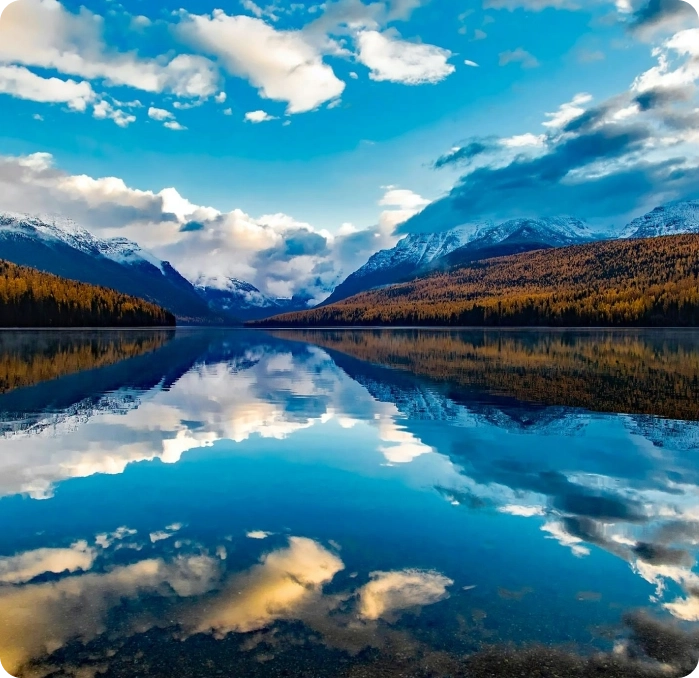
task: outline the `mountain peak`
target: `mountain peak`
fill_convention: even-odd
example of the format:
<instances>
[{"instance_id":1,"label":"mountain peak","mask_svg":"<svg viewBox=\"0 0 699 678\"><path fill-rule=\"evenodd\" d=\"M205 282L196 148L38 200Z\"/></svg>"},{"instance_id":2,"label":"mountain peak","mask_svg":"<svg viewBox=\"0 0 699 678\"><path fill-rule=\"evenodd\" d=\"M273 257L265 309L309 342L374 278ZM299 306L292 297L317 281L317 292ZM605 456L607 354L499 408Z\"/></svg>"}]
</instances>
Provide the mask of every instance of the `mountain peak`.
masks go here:
<instances>
[{"instance_id":1,"label":"mountain peak","mask_svg":"<svg viewBox=\"0 0 699 678\"><path fill-rule=\"evenodd\" d=\"M129 239L122 237L102 239L95 236L72 220L54 215L35 215L7 212L2 212L0 216L0 232L9 236L13 234L41 240L45 242L58 241L87 254L94 256L100 255L119 263L130 265L151 265L164 274L163 266L164 262Z\"/></svg>"},{"instance_id":2,"label":"mountain peak","mask_svg":"<svg viewBox=\"0 0 699 678\"><path fill-rule=\"evenodd\" d=\"M621 238L639 238L656 237L666 235L678 235L692 233L699 233L699 200L693 200L665 204L656 208L644 215L633 220L622 232Z\"/></svg>"},{"instance_id":3,"label":"mountain peak","mask_svg":"<svg viewBox=\"0 0 699 678\"><path fill-rule=\"evenodd\" d=\"M49 215L31 215L4 211L0 216L0 245L3 258L16 264L28 266L74 280L106 287L154 302L176 314L179 319L191 322L221 322L222 318L213 314L191 284L169 265L127 238L121 237L102 239L95 236L71 220Z\"/></svg>"}]
</instances>

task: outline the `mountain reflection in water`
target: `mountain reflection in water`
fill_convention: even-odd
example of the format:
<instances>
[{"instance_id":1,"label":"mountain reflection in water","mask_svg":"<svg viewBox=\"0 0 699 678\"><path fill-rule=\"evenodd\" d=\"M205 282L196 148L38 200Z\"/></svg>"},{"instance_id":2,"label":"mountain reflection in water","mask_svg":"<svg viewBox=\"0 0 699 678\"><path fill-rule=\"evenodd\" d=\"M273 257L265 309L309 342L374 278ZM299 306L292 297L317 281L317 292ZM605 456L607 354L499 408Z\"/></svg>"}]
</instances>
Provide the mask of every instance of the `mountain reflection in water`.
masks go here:
<instances>
[{"instance_id":1,"label":"mountain reflection in water","mask_svg":"<svg viewBox=\"0 0 699 678\"><path fill-rule=\"evenodd\" d=\"M1 336L0 457L0 660L12 674L20 677L243 676L458 676L477 678L488 676L686 676L699 661L699 574L695 565L699 542L699 334L691 332L292 331L275 333L180 330L175 332L73 333L5 333Z\"/></svg>"}]
</instances>

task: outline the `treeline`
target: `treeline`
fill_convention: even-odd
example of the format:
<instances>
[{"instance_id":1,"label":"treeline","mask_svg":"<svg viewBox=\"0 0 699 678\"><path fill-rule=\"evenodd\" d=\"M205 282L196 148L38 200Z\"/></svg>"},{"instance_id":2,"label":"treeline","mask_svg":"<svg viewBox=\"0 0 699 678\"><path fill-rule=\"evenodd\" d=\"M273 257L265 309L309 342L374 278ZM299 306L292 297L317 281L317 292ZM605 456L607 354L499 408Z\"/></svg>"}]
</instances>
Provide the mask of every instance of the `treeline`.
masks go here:
<instances>
[{"instance_id":1,"label":"treeline","mask_svg":"<svg viewBox=\"0 0 699 678\"><path fill-rule=\"evenodd\" d=\"M425 377L453 388L460 387L542 404L584 408L592 411L655 415L674 419L699 420L699 349L692 336L680 332L656 333L600 331L591 330L581 333L557 332L525 332L484 330L438 331L416 330L304 330L279 332L283 339L304 341L349 355L360 360Z\"/></svg>"},{"instance_id":2,"label":"treeline","mask_svg":"<svg viewBox=\"0 0 699 678\"><path fill-rule=\"evenodd\" d=\"M306 311L285 314L247 324L272 327L324 326L618 326L699 326L699 234L632 240L617 240L532 252L478 262L463 268L360 294L335 304Z\"/></svg>"},{"instance_id":3,"label":"treeline","mask_svg":"<svg viewBox=\"0 0 699 678\"><path fill-rule=\"evenodd\" d=\"M152 303L109 289L66 279L30 268L0 260L0 327L114 327L175 326L175 318L173 314Z\"/></svg>"},{"instance_id":4,"label":"treeline","mask_svg":"<svg viewBox=\"0 0 699 678\"><path fill-rule=\"evenodd\" d=\"M37 333L15 332L0 332L0 394L87 370L100 368L159 349L173 338L175 330L164 330L97 332L91 333L55 332Z\"/></svg>"}]
</instances>

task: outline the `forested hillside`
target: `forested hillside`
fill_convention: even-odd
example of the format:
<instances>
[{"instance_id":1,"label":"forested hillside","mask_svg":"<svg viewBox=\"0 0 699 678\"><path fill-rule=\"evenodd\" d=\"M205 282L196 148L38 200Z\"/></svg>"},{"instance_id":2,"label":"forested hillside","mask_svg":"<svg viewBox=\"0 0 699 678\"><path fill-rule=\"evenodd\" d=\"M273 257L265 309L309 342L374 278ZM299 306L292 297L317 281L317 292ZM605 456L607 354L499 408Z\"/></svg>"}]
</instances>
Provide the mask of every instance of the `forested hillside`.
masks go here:
<instances>
[{"instance_id":1,"label":"forested hillside","mask_svg":"<svg viewBox=\"0 0 699 678\"><path fill-rule=\"evenodd\" d=\"M167 326L175 325L175 317L160 307L140 299L105 288L70 280L0 260L0 327L112 327Z\"/></svg>"},{"instance_id":2,"label":"forested hillside","mask_svg":"<svg viewBox=\"0 0 699 678\"><path fill-rule=\"evenodd\" d=\"M631 240L615 240L533 252L477 262L463 268L360 294L335 304L302 312L285 314L250 324L269 327L403 325L468 326L699 326L699 234Z\"/></svg>"}]
</instances>

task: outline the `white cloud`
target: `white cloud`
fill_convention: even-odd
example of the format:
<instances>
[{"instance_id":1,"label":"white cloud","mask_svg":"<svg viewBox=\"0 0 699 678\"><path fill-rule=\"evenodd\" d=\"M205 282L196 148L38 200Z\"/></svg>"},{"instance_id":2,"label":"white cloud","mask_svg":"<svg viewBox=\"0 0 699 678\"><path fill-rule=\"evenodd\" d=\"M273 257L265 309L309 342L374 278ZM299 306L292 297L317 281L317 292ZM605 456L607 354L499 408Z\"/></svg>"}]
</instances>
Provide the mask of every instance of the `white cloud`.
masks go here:
<instances>
[{"instance_id":1,"label":"white cloud","mask_svg":"<svg viewBox=\"0 0 699 678\"><path fill-rule=\"evenodd\" d=\"M252 216L237 209L227 212L188 201L174 188L166 188L158 192L140 190L129 186L120 178L69 174L53 166L53 158L46 153L15 157L0 155L0 204L9 211L65 215L100 237L124 236L135 240L161 258L170 262L184 275L195 281L200 275L235 277L248 280L264 292L276 296L290 296L297 293L308 293L313 299L323 299L333 285L365 262L372 253L395 243L394 227L427 204L427 200L407 190L390 188L384 197L376 228L331 234L284 214ZM197 230L182 230L190 221L198 224ZM290 245L296 254L289 256Z\"/></svg>"},{"instance_id":2,"label":"white cloud","mask_svg":"<svg viewBox=\"0 0 699 678\"><path fill-rule=\"evenodd\" d=\"M464 63L466 66L478 68L479 66L479 64L471 60L464 60Z\"/></svg>"},{"instance_id":3,"label":"white cloud","mask_svg":"<svg viewBox=\"0 0 699 678\"><path fill-rule=\"evenodd\" d=\"M584 113L585 109L583 105L592 101L592 95L585 93L580 93L575 96L572 101L562 104L557 111L544 114L549 119L543 123L543 126L548 128L557 129L564 127L567 123Z\"/></svg>"},{"instance_id":4,"label":"white cloud","mask_svg":"<svg viewBox=\"0 0 699 678\"><path fill-rule=\"evenodd\" d=\"M176 523L166 527L164 530L155 531L149 534L149 536L151 543L156 543L156 542L168 539L176 534L183 526L181 523Z\"/></svg>"},{"instance_id":5,"label":"white cloud","mask_svg":"<svg viewBox=\"0 0 699 678\"><path fill-rule=\"evenodd\" d=\"M682 89L693 86L699 79L699 29L692 29L679 32L663 43L662 47L654 50L654 54L658 59L658 64L637 77L632 86L632 91L640 93L664 88L671 89L678 88ZM689 57L685 62L673 68L674 56Z\"/></svg>"},{"instance_id":6,"label":"white cloud","mask_svg":"<svg viewBox=\"0 0 699 678\"><path fill-rule=\"evenodd\" d=\"M246 536L251 539L262 540L267 538L272 535L272 533L259 530L255 530L247 533Z\"/></svg>"},{"instance_id":7,"label":"white cloud","mask_svg":"<svg viewBox=\"0 0 699 678\"><path fill-rule=\"evenodd\" d=\"M95 543L103 549L109 548L115 541L119 541L131 536L137 535L137 530L129 528L125 526L121 526L111 533L104 533L96 535L95 539Z\"/></svg>"},{"instance_id":8,"label":"white cloud","mask_svg":"<svg viewBox=\"0 0 699 678\"><path fill-rule=\"evenodd\" d=\"M255 111L247 112L244 117L245 121L255 123L259 123L274 120L278 118L269 114L262 110L257 110Z\"/></svg>"},{"instance_id":9,"label":"white cloud","mask_svg":"<svg viewBox=\"0 0 699 678\"><path fill-rule=\"evenodd\" d=\"M159 121L171 120L175 117L171 112L164 109L159 108L155 107L150 107L148 110L148 116L152 119Z\"/></svg>"},{"instance_id":10,"label":"white cloud","mask_svg":"<svg viewBox=\"0 0 699 678\"><path fill-rule=\"evenodd\" d=\"M358 54L357 59L371 70L370 78L376 81L385 81L398 82L409 85L416 85L428 83L436 83L446 78L455 71L455 67L447 62L452 55L450 51L436 46L402 40L395 31L390 30L383 33L373 30L362 30L357 37Z\"/></svg>"},{"instance_id":11,"label":"white cloud","mask_svg":"<svg viewBox=\"0 0 699 678\"><path fill-rule=\"evenodd\" d=\"M103 100L93 106L93 117L100 119L112 119L119 127L126 127L135 121L136 117L132 114L128 114L121 110L115 107L107 101Z\"/></svg>"},{"instance_id":12,"label":"white cloud","mask_svg":"<svg viewBox=\"0 0 699 678\"><path fill-rule=\"evenodd\" d=\"M67 641L75 639L88 642L103 633L108 611L126 599L135 599L145 593L171 597L200 595L211 589L220 577L219 562L208 556L178 557L169 563L159 559L144 560L122 567L117 567L104 574L90 573L67 577L55 582L0 587L0 625L4 630L0 640L0 654L4 668L15 674L27 661L40 658L64 645Z\"/></svg>"},{"instance_id":13,"label":"white cloud","mask_svg":"<svg viewBox=\"0 0 699 678\"><path fill-rule=\"evenodd\" d=\"M408 189L402 189L392 186L385 187L386 192L379 202L380 206L392 207L394 209L383 210L379 218L379 223L380 231L387 236L391 236L396 227L428 205L430 201Z\"/></svg>"},{"instance_id":14,"label":"white cloud","mask_svg":"<svg viewBox=\"0 0 699 678\"><path fill-rule=\"evenodd\" d=\"M24 552L14 556L6 557L0 557L0 583L9 584L18 584L27 582L42 574L50 572L56 574L66 572L87 571L91 568L96 556L95 550L89 547L86 541L79 541L66 548L43 548Z\"/></svg>"},{"instance_id":15,"label":"white cloud","mask_svg":"<svg viewBox=\"0 0 699 678\"><path fill-rule=\"evenodd\" d=\"M331 67L323 62L322 55L317 46L300 31L279 31L258 18L243 16L230 16L218 9L211 17L186 14L178 27L178 33L184 40L216 56L230 74L245 78L255 87L263 98L287 102L287 113L299 113L315 109L323 103L339 97L346 85L335 76Z\"/></svg>"},{"instance_id":16,"label":"white cloud","mask_svg":"<svg viewBox=\"0 0 699 678\"><path fill-rule=\"evenodd\" d=\"M107 47L102 37L104 19L84 8L77 14L70 13L56 0L24 0L16 5L3 18L0 43L0 63L40 67L91 80L102 80L108 85L129 87L150 92L170 92L181 97L208 97L217 90L218 74L215 65L209 60L200 56L181 54L171 58L146 59L138 57L135 52L119 52Z\"/></svg>"},{"instance_id":17,"label":"white cloud","mask_svg":"<svg viewBox=\"0 0 699 678\"><path fill-rule=\"evenodd\" d=\"M221 637L232 631L245 633L263 628L278 619L295 619L304 607L321 596L323 585L329 583L345 566L340 559L311 539L296 537L291 537L287 548L271 552L262 558L261 563L247 571L233 577L219 594L205 605L192 610L190 617L185 623L192 633L211 632Z\"/></svg>"},{"instance_id":18,"label":"white cloud","mask_svg":"<svg viewBox=\"0 0 699 678\"><path fill-rule=\"evenodd\" d=\"M509 148L540 147L545 145L546 139L546 135L536 135L529 133L524 133L526 134L516 135L511 137L499 139L499 143L503 146Z\"/></svg>"},{"instance_id":19,"label":"white cloud","mask_svg":"<svg viewBox=\"0 0 699 678\"><path fill-rule=\"evenodd\" d=\"M177 121L169 121L164 123L164 127L168 128L168 129L176 131L183 131L187 129L187 128Z\"/></svg>"},{"instance_id":20,"label":"white cloud","mask_svg":"<svg viewBox=\"0 0 699 678\"><path fill-rule=\"evenodd\" d=\"M542 531L547 532L550 536L546 538L557 540L563 546L569 547L574 555L578 557L588 556L590 553L589 547L585 546L583 540L570 534L566 530L564 524L560 521L556 520L547 522L541 527Z\"/></svg>"},{"instance_id":21,"label":"white cloud","mask_svg":"<svg viewBox=\"0 0 699 678\"><path fill-rule=\"evenodd\" d=\"M526 517L541 516L545 515L545 509L540 506L527 506L511 504L499 506L497 511L515 516Z\"/></svg>"},{"instance_id":22,"label":"white cloud","mask_svg":"<svg viewBox=\"0 0 699 678\"><path fill-rule=\"evenodd\" d=\"M409 570L386 572L375 572L371 574L371 581L359 590L359 614L363 619L374 620L385 617L389 617L397 612L408 609L433 604L447 597L447 588L454 584L452 580L436 572Z\"/></svg>"},{"instance_id":23,"label":"white cloud","mask_svg":"<svg viewBox=\"0 0 699 678\"><path fill-rule=\"evenodd\" d=\"M90 83L85 81L65 80L56 77L44 78L33 73L24 67L11 65L0 65L0 92L23 99L35 101L41 103L65 103L71 110L82 112L86 110L88 105L96 99L96 95Z\"/></svg>"}]
</instances>

